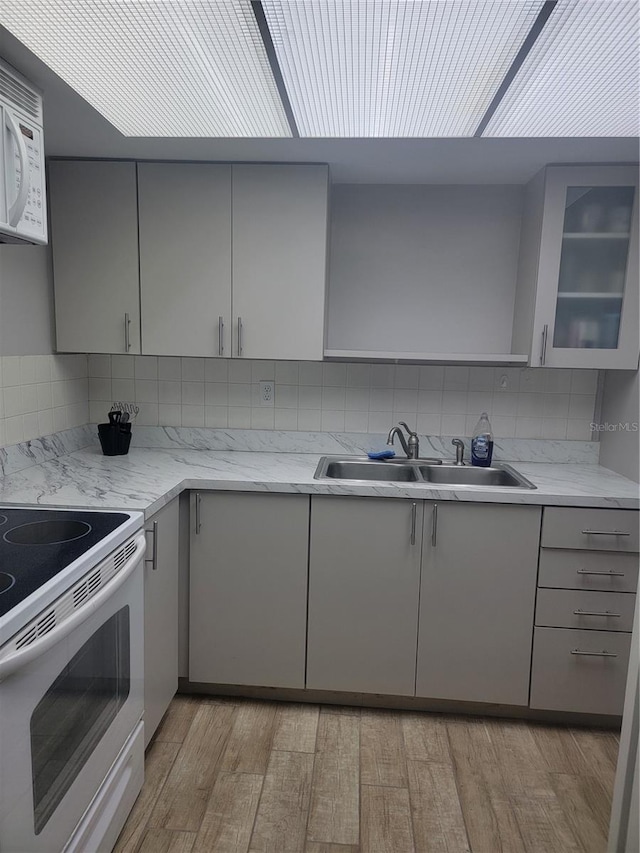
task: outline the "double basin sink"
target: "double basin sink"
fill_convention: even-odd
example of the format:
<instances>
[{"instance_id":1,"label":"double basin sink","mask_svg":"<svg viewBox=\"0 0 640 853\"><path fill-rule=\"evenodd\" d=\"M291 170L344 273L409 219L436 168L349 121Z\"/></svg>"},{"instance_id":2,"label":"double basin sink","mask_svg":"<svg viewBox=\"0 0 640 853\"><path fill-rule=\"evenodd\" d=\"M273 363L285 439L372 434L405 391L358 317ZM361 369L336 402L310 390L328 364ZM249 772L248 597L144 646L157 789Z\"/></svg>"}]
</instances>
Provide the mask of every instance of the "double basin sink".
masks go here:
<instances>
[{"instance_id":1,"label":"double basin sink","mask_svg":"<svg viewBox=\"0 0 640 853\"><path fill-rule=\"evenodd\" d=\"M509 465L502 463L496 463L490 467L477 467L457 465L437 459L398 459L379 461L371 460L367 457L350 457L326 456L321 458L314 475L314 479L344 479L371 482L385 482L431 484L470 487L485 487L536 489L533 484Z\"/></svg>"}]
</instances>

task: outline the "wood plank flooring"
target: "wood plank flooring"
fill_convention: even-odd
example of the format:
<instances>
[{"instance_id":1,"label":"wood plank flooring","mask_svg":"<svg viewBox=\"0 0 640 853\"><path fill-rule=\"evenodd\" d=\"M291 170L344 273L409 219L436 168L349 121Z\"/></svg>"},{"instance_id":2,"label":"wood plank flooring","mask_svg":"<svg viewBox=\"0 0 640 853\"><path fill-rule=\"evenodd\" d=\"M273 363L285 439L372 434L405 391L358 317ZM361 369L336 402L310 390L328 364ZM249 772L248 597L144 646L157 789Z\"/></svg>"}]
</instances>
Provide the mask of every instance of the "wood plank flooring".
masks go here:
<instances>
[{"instance_id":1,"label":"wood plank flooring","mask_svg":"<svg viewBox=\"0 0 640 853\"><path fill-rule=\"evenodd\" d=\"M616 733L512 720L190 696L176 696L146 754L145 785L116 844L115 853L605 853L618 744Z\"/></svg>"}]
</instances>

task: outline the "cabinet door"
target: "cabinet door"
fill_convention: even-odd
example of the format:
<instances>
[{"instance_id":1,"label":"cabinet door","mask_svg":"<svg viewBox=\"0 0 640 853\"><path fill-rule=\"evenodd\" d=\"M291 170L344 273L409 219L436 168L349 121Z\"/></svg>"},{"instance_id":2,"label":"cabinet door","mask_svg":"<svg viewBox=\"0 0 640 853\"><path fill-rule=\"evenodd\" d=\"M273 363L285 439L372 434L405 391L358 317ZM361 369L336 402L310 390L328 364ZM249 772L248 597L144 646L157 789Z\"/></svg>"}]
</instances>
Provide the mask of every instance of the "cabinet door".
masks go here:
<instances>
[{"instance_id":1,"label":"cabinet door","mask_svg":"<svg viewBox=\"0 0 640 853\"><path fill-rule=\"evenodd\" d=\"M142 163L138 167L141 307L142 315L142 352L148 354L194 356L231 356L231 165Z\"/></svg>"},{"instance_id":2,"label":"cabinet door","mask_svg":"<svg viewBox=\"0 0 640 853\"><path fill-rule=\"evenodd\" d=\"M307 688L402 695L414 695L420 567L422 503L396 499L317 496L312 499L311 520L307 670Z\"/></svg>"},{"instance_id":3,"label":"cabinet door","mask_svg":"<svg viewBox=\"0 0 640 853\"><path fill-rule=\"evenodd\" d=\"M234 355L249 358L321 360L324 348L325 288L326 271L328 167L288 165L233 165L233 281Z\"/></svg>"},{"instance_id":4,"label":"cabinet door","mask_svg":"<svg viewBox=\"0 0 640 853\"><path fill-rule=\"evenodd\" d=\"M527 705L528 697L538 551L541 519L541 508L446 502L426 509L422 569L417 677L417 696L433 698L518 705Z\"/></svg>"},{"instance_id":5,"label":"cabinet door","mask_svg":"<svg viewBox=\"0 0 640 853\"><path fill-rule=\"evenodd\" d=\"M190 564L190 655L189 678L194 682L304 688L309 508L309 497L297 495L260 495L243 493L200 493L192 496L192 526Z\"/></svg>"},{"instance_id":6,"label":"cabinet door","mask_svg":"<svg viewBox=\"0 0 640 853\"><path fill-rule=\"evenodd\" d=\"M533 342L532 365L541 364L552 367L637 368L639 347L638 336L638 168L611 166L607 167L552 167L547 170L539 263L536 319Z\"/></svg>"},{"instance_id":7,"label":"cabinet door","mask_svg":"<svg viewBox=\"0 0 640 853\"><path fill-rule=\"evenodd\" d=\"M140 353L140 330L136 166L131 162L52 161L49 165L49 174L57 349L64 352L123 353Z\"/></svg>"},{"instance_id":8,"label":"cabinet door","mask_svg":"<svg viewBox=\"0 0 640 853\"><path fill-rule=\"evenodd\" d=\"M179 548L179 511L178 498L154 515L145 525L148 543L145 564L145 647L144 704L145 746L148 744L177 689L178 683L178 576Z\"/></svg>"}]
</instances>

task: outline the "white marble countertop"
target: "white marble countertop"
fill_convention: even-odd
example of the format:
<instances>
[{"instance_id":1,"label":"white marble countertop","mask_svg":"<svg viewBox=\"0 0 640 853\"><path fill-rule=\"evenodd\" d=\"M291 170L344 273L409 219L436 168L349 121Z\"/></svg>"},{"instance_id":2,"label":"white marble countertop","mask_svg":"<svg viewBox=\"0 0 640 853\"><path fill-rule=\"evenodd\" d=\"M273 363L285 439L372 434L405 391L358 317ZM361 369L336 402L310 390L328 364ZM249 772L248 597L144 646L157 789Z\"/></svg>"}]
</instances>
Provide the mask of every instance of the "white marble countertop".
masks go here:
<instances>
[{"instance_id":1,"label":"white marble countertop","mask_svg":"<svg viewBox=\"0 0 640 853\"><path fill-rule=\"evenodd\" d=\"M288 493L349 495L547 505L637 509L640 505L638 484L596 464L510 463L536 486L536 490L505 488L488 488L398 483L371 483L312 479L321 454L304 453L221 451L181 449L132 448L128 456L104 457L96 446L87 448L37 465L0 479L0 504L10 505L141 510L149 517L185 489L237 490Z\"/></svg>"}]
</instances>

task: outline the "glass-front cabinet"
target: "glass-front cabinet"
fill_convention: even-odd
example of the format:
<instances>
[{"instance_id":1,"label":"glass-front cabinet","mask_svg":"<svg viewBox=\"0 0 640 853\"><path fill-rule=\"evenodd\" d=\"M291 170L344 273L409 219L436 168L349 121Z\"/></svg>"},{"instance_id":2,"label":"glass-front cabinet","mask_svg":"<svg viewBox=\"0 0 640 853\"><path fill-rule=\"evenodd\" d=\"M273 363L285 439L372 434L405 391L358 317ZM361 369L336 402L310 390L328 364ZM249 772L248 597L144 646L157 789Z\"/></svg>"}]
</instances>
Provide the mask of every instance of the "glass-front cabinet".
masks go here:
<instances>
[{"instance_id":1,"label":"glass-front cabinet","mask_svg":"<svg viewBox=\"0 0 640 853\"><path fill-rule=\"evenodd\" d=\"M638 265L638 168L631 166L552 167L548 167L539 183L543 195L538 210L541 216L536 282L523 285L535 287L530 344L531 366L591 368L637 368L639 348Z\"/></svg>"}]
</instances>

